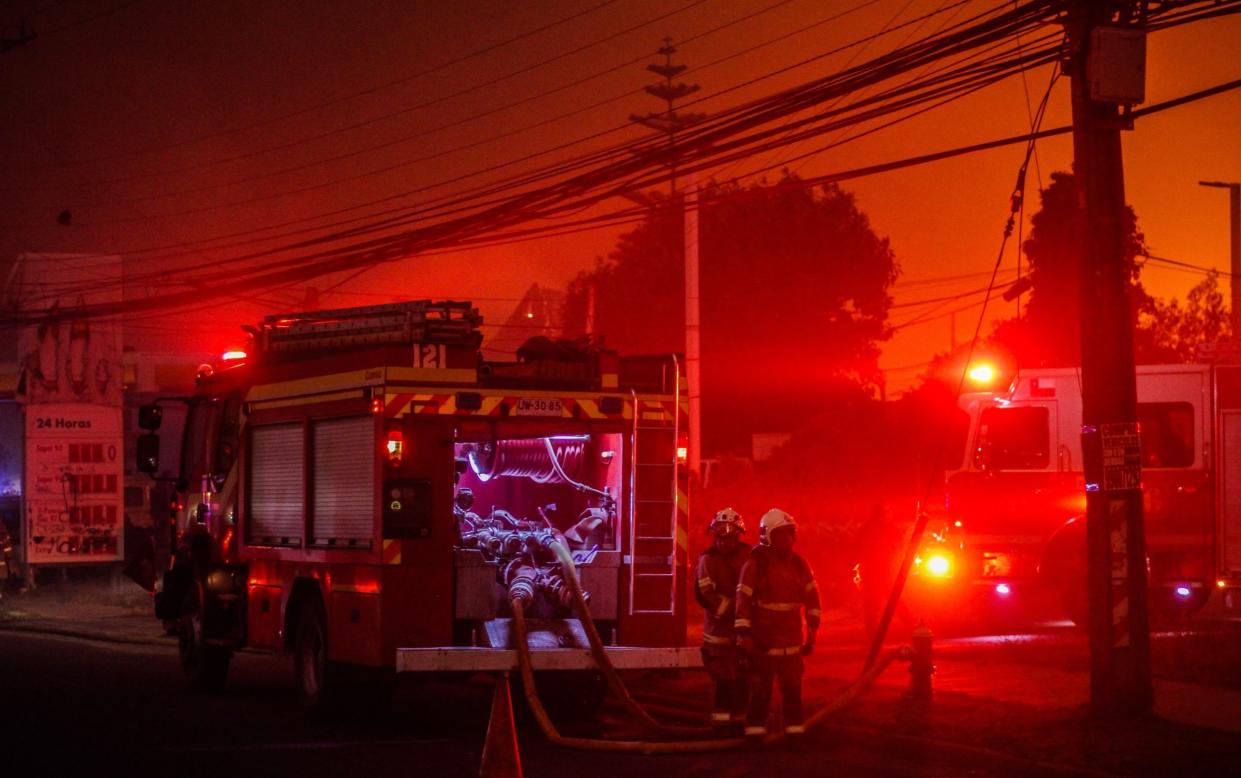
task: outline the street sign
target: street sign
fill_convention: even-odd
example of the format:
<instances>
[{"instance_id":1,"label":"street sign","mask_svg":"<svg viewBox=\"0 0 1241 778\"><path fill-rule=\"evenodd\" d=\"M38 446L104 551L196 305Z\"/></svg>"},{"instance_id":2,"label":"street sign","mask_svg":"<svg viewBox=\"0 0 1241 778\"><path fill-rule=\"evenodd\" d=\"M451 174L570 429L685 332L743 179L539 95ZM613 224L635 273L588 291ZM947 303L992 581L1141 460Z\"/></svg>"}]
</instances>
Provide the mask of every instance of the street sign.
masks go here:
<instances>
[{"instance_id":1,"label":"street sign","mask_svg":"<svg viewBox=\"0 0 1241 778\"><path fill-rule=\"evenodd\" d=\"M1102 489L1107 492L1139 489L1141 485L1141 444L1138 423L1114 423L1100 425L1100 432L1102 447L1102 464L1103 468Z\"/></svg>"}]
</instances>

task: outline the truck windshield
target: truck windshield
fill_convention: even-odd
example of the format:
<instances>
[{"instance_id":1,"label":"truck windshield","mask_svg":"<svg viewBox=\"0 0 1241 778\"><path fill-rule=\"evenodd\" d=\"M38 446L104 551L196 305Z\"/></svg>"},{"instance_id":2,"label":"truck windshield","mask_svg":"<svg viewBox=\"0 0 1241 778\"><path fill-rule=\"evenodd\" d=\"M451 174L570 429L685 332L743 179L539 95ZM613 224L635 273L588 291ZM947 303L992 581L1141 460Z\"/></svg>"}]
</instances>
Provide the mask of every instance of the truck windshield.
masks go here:
<instances>
[{"instance_id":1,"label":"truck windshield","mask_svg":"<svg viewBox=\"0 0 1241 778\"><path fill-rule=\"evenodd\" d=\"M195 402L190 408L185 423L184 441L181 459L180 476L188 481L191 489L197 488L199 480L213 461L209 458L207 448L211 434L219 416L219 407L214 402Z\"/></svg>"},{"instance_id":2,"label":"truck windshield","mask_svg":"<svg viewBox=\"0 0 1241 778\"><path fill-rule=\"evenodd\" d=\"M1035 406L1029 407L986 408L982 412L978 437L979 445L976 452L976 465L998 470L1009 469L1022 470L1046 468L1050 461L1049 411L1046 407Z\"/></svg>"}]
</instances>

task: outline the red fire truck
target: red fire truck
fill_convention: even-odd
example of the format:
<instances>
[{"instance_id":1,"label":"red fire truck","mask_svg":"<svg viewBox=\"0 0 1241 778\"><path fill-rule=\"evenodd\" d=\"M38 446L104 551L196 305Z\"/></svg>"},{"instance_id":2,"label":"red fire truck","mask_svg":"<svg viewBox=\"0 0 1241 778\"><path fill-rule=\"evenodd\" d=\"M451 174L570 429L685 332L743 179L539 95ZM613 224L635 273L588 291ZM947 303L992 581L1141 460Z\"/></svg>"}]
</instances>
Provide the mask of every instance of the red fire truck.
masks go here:
<instances>
[{"instance_id":1,"label":"red fire truck","mask_svg":"<svg viewBox=\"0 0 1241 778\"><path fill-rule=\"evenodd\" d=\"M683 382L676 357L630 357L543 340L526 343L512 362L482 360L479 312L467 302L415 302L267 317L250 331L250 349L214 370L204 365L193 397L163 399L140 413L139 469L159 471L159 421L169 404L188 407L174 509L175 555L156 596L156 615L178 633L182 666L197 685L222 685L232 653L245 646L291 653L303 702L320 706L340 665L447 671L513 666L505 591L517 579L537 595L526 610L544 632L544 667L588 667L581 624L572 618L562 567L546 551L555 540L571 549L592 619L620 666L686 666L694 661L685 644L687 493Z\"/></svg>"},{"instance_id":2,"label":"red fire truck","mask_svg":"<svg viewBox=\"0 0 1241 778\"><path fill-rule=\"evenodd\" d=\"M946 484L947 520L933 531L915 563L914 592L950 603L971 596L995 608L1008 611L1047 592L1078 623L1085 615L1085 490L1080 439L1082 398L1079 370L1067 369L1020 370L1008 391L963 395L961 406L969 416L967 443L959 461L949 465ZM1166 616L1185 616L1203 607L1215 591L1225 609L1241 607L1241 445L1241 366L1176 365L1138 367L1137 388L1142 451L1142 474L1152 607Z\"/></svg>"}]
</instances>

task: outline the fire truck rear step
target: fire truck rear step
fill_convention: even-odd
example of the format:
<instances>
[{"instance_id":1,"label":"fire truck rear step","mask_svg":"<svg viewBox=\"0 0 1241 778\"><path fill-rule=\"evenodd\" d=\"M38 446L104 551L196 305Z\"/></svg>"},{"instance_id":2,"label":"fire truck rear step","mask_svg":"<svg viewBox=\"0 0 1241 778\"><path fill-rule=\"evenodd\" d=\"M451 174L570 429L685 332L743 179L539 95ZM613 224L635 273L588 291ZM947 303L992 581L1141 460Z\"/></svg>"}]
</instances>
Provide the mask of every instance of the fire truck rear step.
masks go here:
<instances>
[{"instance_id":1,"label":"fire truck rear step","mask_svg":"<svg viewBox=\"0 0 1241 778\"><path fill-rule=\"evenodd\" d=\"M482 646L459 647L397 648L396 666L397 672L459 672L508 671L518 669L516 651L513 647L514 632L511 618L497 618L481 622L475 634ZM595 665L584 628L579 619L531 619L528 623L528 641L535 670L592 670ZM609 646L604 648L617 669L689 669L702 667L700 649L687 647L666 647L658 648Z\"/></svg>"},{"instance_id":2,"label":"fire truck rear step","mask_svg":"<svg viewBox=\"0 0 1241 778\"><path fill-rule=\"evenodd\" d=\"M517 651L512 649L473 647L433 647L429 648L398 648L396 656L396 671L407 673L478 672L504 672L518 670ZM693 669L702 668L701 651L695 647L607 647L606 652L613 665L619 670ZM530 651L534 670L583 671L595 669L595 663L589 649L573 648L535 648Z\"/></svg>"}]
</instances>

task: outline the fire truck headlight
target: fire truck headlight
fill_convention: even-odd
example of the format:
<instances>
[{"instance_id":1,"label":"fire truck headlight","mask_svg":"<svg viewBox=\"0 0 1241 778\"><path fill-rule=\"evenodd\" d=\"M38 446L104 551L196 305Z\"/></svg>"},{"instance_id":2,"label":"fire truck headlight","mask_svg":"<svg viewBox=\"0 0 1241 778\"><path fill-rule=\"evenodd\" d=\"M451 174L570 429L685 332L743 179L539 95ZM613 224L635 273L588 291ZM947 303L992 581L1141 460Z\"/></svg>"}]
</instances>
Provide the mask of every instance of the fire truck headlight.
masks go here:
<instances>
[{"instance_id":1,"label":"fire truck headlight","mask_svg":"<svg viewBox=\"0 0 1241 778\"><path fill-rule=\"evenodd\" d=\"M990 385L996 376L996 371L994 367L988 364L983 363L972 366L968 371L968 376L975 384L984 385Z\"/></svg>"},{"instance_id":2,"label":"fire truck headlight","mask_svg":"<svg viewBox=\"0 0 1241 778\"><path fill-rule=\"evenodd\" d=\"M1007 597L1011 592L1011 588L1006 584L1002 583L995 586L995 592L999 595L1003 597Z\"/></svg>"},{"instance_id":3,"label":"fire truck headlight","mask_svg":"<svg viewBox=\"0 0 1241 778\"><path fill-rule=\"evenodd\" d=\"M946 577L950 572L952 567L950 558L946 555L937 553L929 557L925 564L926 570L932 575L938 577Z\"/></svg>"},{"instance_id":4,"label":"fire truck headlight","mask_svg":"<svg viewBox=\"0 0 1241 778\"><path fill-rule=\"evenodd\" d=\"M1190 597L1191 593L1191 588L1187 586L1183 585L1177 585L1174 590L1176 595L1182 599Z\"/></svg>"}]
</instances>

